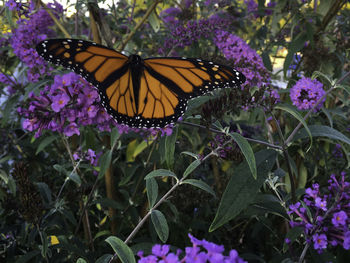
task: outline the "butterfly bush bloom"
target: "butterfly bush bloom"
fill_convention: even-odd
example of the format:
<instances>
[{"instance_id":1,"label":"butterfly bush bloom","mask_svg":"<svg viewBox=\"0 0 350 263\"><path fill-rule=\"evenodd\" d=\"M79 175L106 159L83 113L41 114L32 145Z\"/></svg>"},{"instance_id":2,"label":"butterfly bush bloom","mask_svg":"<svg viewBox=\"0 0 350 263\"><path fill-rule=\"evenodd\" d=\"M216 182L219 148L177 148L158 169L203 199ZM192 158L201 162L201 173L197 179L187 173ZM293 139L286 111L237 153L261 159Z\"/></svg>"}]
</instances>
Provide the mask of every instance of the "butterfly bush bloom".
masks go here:
<instances>
[{"instance_id":1,"label":"butterfly bush bloom","mask_svg":"<svg viewBox=\"0 0 350 263\"><path fill-rule=\"evenodd\" d=\"M96 90L79 76L74 73L69 73L62 76L56 75L52 86L47 86L41 91L39 97L32 92L29 96L30 101L27 108L19 108L18 112L27 119L23 123L23 128L32 131L36 131L36 137L40 136L43 130L49 130L62 132L67 136L71 136L75 134L80 134L79 129L80 126L95 125L101 130L110 130L110 126L114 122L100 105L98 95ZM93 115L90 113L94 111Z\"/></svg>"},{"instance_id":2,"label":"butterfly bush bloom","mask_svg":"<svg viewBox=\"0 0 350 263\"><path fill-rule=\"evenodd\" d=\"M221 51L227 59L232 61L235 66L235 68L245 75L247 81L241 87L252 87L256 86L259 88L270 84L270 77L269 73L265 67L263 63L262 59L244 40L237 36L225 31L221 30L217 30L215 34L216 35L214 41L216 45Z\"/></svg>"},{"instance_id":3,"label":"butterfly bush bloom","mask_svg":"<svg viewBox=\"0 0 350 263\"><path fill-rule=\"evenodd\" d=\"M170 251L170 245L156 245L152 247L152 255L144 256L143 251L140 251L136 254L141 258L137 261L140 263L157 263L155 262L164 263L194 262L203 263L209 262L212 263L242 263L247 262L240 258L236 250L233 249L230 251L228 256L223 255L224 249L223 245L218 245L214 243L204 240L199 240L194 237L190 234L188 234L192 244L192 247L185 247L185 255L181 258L180 256L181 250L177 250L176 254L171 252Z\"/></svg>"},{"instance_id":4,"label":"butterfly bush bloom","mask_svg":"<svg viewBox=\"0 0 350 263\"><path fill-rule=\"evenodd\" d=\"M298 226L303 228L307 242L312 244L315 250L316 250L320 253L329 246L335 246L339 245L348 251L350 248L350 232L349 228L350 222L350 208L349 204L350 196L350 183L345 180L346 176L346 172L342 172L339 177L332 173L329 180L327 191L321 193L319 185L316 183L312 185L312 187L306 189L303 201L298 202L289 206L289 214L295 217L290 223L291 227L295 227Z\"/></svg>"},{"instance_id":5,"label":"butterfly bush bloom","mask_svg":"<svg viewBox=\"0 0 350 263\"><path fill-rule=\"evenodd\" d=\"M290 89L290 97L293 104L300 110L308 110L312 108L316 103L325 93L323 89L323 84L316 80L317 79L313 80L309 78L303 77ZM319 103L315 110L319 110L323 105L325 98Z\"/></svg>"},{"instance_id":6,"label":"butterfly bush bloom","mask_svg":"<svg viewBox=\"0 0 350 263\"><path fill-rule=\"evenodd\" d=\"M233 20L232 16L226 13L220 14L215 14L206 19L192 20L188 21L185 23L180 23L176 15L169 15L164 17L164 21L169 28L170 38L165 39L164 46L159 51L160 53L167 54L169 49L174 51L175 48L183 48L189 46L198 41L202 38L207 40L212 34L215 30L228 27ZM168 9L162 11L166 14ZM172 11L171 13L176 13ZM174 8L170 9L174 10Z\"/></svg>"},{"instance_id":7,"label":"butterfly bush bloom","mask_svg":"<svg viewBox=\"0 0 350 263\"><path fill-rule=\"evenodd\" d=\"M24 63L28 66L27 76L29 81L34 82L38 81L39 77L45 74L49 74L51 70L35 50L35 45L49 36L53 36L56 34L49 27L55 23L45 9L41 8L36 12L31 12L34 8L33 2L30 2L26 9L26 14L27 18L22 18L17 21L18 27L14 29L13 33L9 35L9 40L15 55ZM63 7L56 2L53 4L51 3L47 5L53 14L58 18L63 11Z\"/></svg>"}]
</instances>

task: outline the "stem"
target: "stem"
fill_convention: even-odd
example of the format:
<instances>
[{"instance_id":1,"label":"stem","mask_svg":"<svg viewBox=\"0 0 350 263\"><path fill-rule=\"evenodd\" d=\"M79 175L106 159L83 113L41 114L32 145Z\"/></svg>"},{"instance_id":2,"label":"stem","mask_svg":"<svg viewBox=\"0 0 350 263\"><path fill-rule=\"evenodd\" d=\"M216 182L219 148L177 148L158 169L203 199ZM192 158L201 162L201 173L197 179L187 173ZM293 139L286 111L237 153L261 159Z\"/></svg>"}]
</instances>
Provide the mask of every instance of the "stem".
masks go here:
<instances>
[{"instance_id":1,"label":"stem","mask_svg":"<svg viewBox=\"0 0 350 263\"><path fill-rule=\"evenodd\" d=\"M182 121L181 123L186 125L203 129L208 129L213 132L226 135L226 133L216 129L212 128L207 128L207 127L202 125L189 122L185 121ZM250 138L244 137L247 141L258 143L258 144L265 145L271 148L279 150L282 150L282 147L277 145L272 144L267 142L262 141Z\"/></svg>"},{"instance_id":2,"label":"stem","mask_svg":"<svg viewBox=\"0 0 350 263\"><path fill-rule=\"evenodd\" d=\"M46 5L46 4L41 1L40 0L40 4L50 16L54 21L54 22L62 32L65 36L66 38L70 38L71 37L67 30L65 28L59 21L51 11Z\"/></svg>"},{"instance_id":3,"label":"stem","mask_svg":"<svg viewBox=\"0 0 350 263\"><path fill-rule=\"evenodd\" d=\"M91 199L92 195L94 192L96 188L98 181L98 177L97 175L93 186L90 192L87 200L82 209L82 211L76 228L74 234L77 235L77 233L80 227L80 225L86 209Z\"/></svg>"},{"instance_id":4,"label":"stem","mask_svg":"<svg viewBox=\"0 0 350 263\"><path fill-rule=\"evenodd\" d=\"M307 251L310 245L308 244L310 243L306 243L306 244L303 250L301 255L300 256L298 263L302 263L305 257Z\"/></svg>"},{"instance_id":5,"label":"stem","mask_svg":"<svg viewBox=\"0 0 350 263\"><path fill-rule=\"evenodd\" d=\"M172 186L172 188L156 203L142 219L135 228L126 239L124 242L126 244L133 238L143 225L152 213L153 210L155 209L166 200L169 196L178 186L182 184L182 182L188 177L184 177L179 180L177 180L176 184ZM201 163L202 163L207 159L213 155L216 155L216 149L217 151L220 147L217 148L204 157L201 161ZM116 252L108 262L111 263L117 255L117 253Z\"/></svg>"},{"instance_id":6,"label":"stem","mask_svg":"<svg viewBox=\"0 0 350 263\"><path fill-rule=\"evenodd\" d=\"M122 50L123 50L128 42L129 42L136 32L144 23L152 12L156 7L157 5L161 0L155 0L153 3L146 12L142 19L140 21L128 35L125 40L123 40L121 44L118 46L117 50L121 51Z\"/></svg>"}]
</instances>

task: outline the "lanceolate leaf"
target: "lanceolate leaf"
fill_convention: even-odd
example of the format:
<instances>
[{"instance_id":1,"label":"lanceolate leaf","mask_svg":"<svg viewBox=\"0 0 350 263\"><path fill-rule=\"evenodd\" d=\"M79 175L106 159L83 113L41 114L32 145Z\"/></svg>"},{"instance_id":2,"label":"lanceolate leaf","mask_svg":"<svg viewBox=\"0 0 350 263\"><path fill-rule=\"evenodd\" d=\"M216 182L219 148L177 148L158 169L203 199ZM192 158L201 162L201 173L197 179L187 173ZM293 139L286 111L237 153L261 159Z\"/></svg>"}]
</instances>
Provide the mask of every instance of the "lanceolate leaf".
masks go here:
<instances>
[{"instance_id":1,"label":"lanceolate leaf","mask_svg":"<svg viewBox=\"0 0 350 263\"><path fill-rule=\"evenodd\" d=\"M313 137L326 137L332 139L341 141L345 143L350 144L350 139L346 136L340 132L328 126L318 125L311 125L313 126L309 126L310 131ZM306 131L303 127L296 135L293 140L301 139L309 137L308 136Z\"/></svg>"},{"instance_id":2,"label":"lanceolate leaf","mask_svg":"<svg viewBox=\"0 0 350 263\"><path fill-rule=\"evenodd\" d=\"M305 121L301 115L300 115L296 109L291 106L287 104L283 104L285 105L276 105L275 109L276 108L282 110L283 110L289 113L293 116L299 121L302 123L305 129L305 130L309 136L310 140L310 145L307 151L311 148L312 144L312 136L310 131Z\"/></svg>"},{"instance_id":3,"label":"lanceolate leaf","mask_svg":"<svg viewBox=\"0 0 350 263\"><path fill-rule=\"evenodd\" d=\"M169 234L169 229L165 216L158 210L153 210L151 214L151 218L153 225L155 228L158 236L163 243L164 243L167 241Z\"/></svg>"},{"instance_id":4,"label":"lanceolate leaf","mask_svg":"<svg viewBox=\"0 0 350 263\"><path fill-rule=\"evenodd\" d=\"M156 201L158 194L158 186L157 182L154 177L152 177L148 179L147 178L146 183L147 195L150 208L152 208L154 205Z\"/></svg>"},{"instance_id":5,"label":"lanceolate leaf","mask_svg":"<svg viewBox=\"0 0 350 263\"><path fill-rule=\"evenodd\" d=\"M249 166L251 173L256 180L257 177L257 171L254 153L250 145L246 139L244 137L237 133L230 133L229 135L231 136L240 148Z\"/></svg>"},{"instance_id":6,"label":"lanceolate leaf","mask_svg":"<svg viewBox=\"0 0 350 263\"><path fill-rule=\"evenodd\" d=\"M155 170L149 173L144 179L146 180L150 178L157 177L164 177L162 176L166 177L168 176L177 178L175 174L172 172L168 170L162 169L157 169L159 170Z\"/></svg>"},{"instance_id":7,"label":"lanceolate leaf","mask_svg":"<svg viewBox=\"0 0 350 263\"><path fill-rule=\"evenodd\" d=\"M110 244L114 251L117 255L122 263L136 263L132 250L121 240L118 238L114 236L109 236L105 241Z\"/></svg>"},{"instance_id":8,"label":"lanceolate leaf","mask_svg":"<svg viewBox=\"0 0 350 263\"><path fill-rule=\"evenodd\" d=\"M184 184L190 184L203 190L211 194L215 197L215 193L211 187L207 184L204 182L200 180L194 179L188 179L181 182Z\"/></svg>"},{"instance_id":9,"label":"lanceolate leaf","mask_svg":"<svg viewBox=\"0 0 350 263\"><path fill-rule=\"evenodd\" d=\"M222 197L217 213L210 227L209 231L213 231L237 216L245 208L254 201L259 189L263 184L267 177L268 173L274 165L277 153L272 150L263 150L255 153L257 168L257 179L254 179L250 174L249 167L246 161L237 167L234 171Z\"/></svg>"}]
</instances>

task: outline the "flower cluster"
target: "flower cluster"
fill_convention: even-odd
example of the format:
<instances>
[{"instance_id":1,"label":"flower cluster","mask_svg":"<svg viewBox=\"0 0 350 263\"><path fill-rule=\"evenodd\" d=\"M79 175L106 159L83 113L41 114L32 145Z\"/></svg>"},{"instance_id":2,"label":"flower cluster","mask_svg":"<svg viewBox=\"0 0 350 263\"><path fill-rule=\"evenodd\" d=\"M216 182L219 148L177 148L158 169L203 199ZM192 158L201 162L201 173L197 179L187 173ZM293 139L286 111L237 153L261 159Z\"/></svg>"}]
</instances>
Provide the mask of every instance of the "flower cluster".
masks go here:
<instances>
[{"instance_id":1,"label":"flower cluster","mask_svg":"<svg viewBox=\"0 0 350 263\"><path fill-rule=\"evenodd\" d=\"M225 31L221 30L217 30L215 34L216 36L214 41L217 46L222 52L227 59L232 61L235 68L243 73L246 77L246 81L243 85L243 87L256 87L260 88L270 83L270 76L268 72L263 63L262 58L258 55L256 51L249 47L249 45L243 40L237 36Z\"/></svg>"},{"instance_id":2,"label":"flower cluster","mask_svg":"<svg viewBox=\"0 0 350 263\"><path fill-rule=\"evenodd\" d=\"M79 76L74 73L69 73L62 76L56 75L54 79L54 83L50 86L45 86L38 96L31 92L29 98L31 99L28 108L18 108L18 112L26 118L23 124L23 128L32 131L36 131L35 137L39 137L44 129L62 132L67 136L71 136L74 134L80 134L79 130L79 126L84 125L96 125L101 130L109 130L113 121L99 103L99 97L97 91L94 89Z\"/></svg>"},{"instance_id":3,"label":"flower cluster","mask_svg":"<svg viewBox=\"0 0 350 263\"><path fill-rule=\"evenodd\" d=\"M143 256L143 251L139 251L137 255L140 257L138 263L153 263L158 262L167 263L190 262L195 262L202 263L209 262L214 263L218 262L227 263L242 263L247 262L240 258L236 250L231 250L228 256L223 255L224 247L208 241L204 240L199 240L189 234L190 239L193 245L192 247L185 247L185 255L181 260L180 257L181 250L177 250L177 254L170 252L170 245L155 245L152 249L153 255ZM201 250L203 247L206 251Z\"/></svg>"},{"instance_id":4,"label":"flower cluster","mask_svg":"<svg viewBox=\"0 0 350 263\"><path fill-rule=\"evenodd\" d=\"M28 80L32 82L38 81L39 77L44 74L47 74L51 71L43 60L36 51L35 48L36 44L50 36L54 36L55 34L53 30L48 28L54 24L53 20L47 12L47 11L42 8L35 12L30 13L31 9L33 9L32 3L27 10L28 14L26 18L18 20L18 27L14 30L9 39L14 53L21 61L27 65L29 69L27 72ZM47 4L48 7L54 15L58 17L63 11L62 6L56 2L53 4ZM19 8L24 8L21 4Z\"/></svg>"},{"instance_id":5,"label":"flower cluster","mask_svg":"<svg viewBox=\"0 0 350 263\"><path fill-rule=\"evenodd\" d=\"M316 80L317 79L313 80L309 78L303 77L290 89L290 97L293 104L300 110L307 110L311 109L316 103L325 93L323 89L323 84ZM323 98L322 102L318 104L318 105L315 109L315 111L320 109L323 105L325 98Z\"/></svg>"},{"instance_id":6,"label":"flower cluster","mask_svg":"<svg viewBox=\"0 0 350 263\"><path fill-rule=\"evenodd\" d=\"M209 143L209 145L212 150L216 150L217 155L222 159L229 160L235 160L239 162L242 160L242 156L241 151L236 143L232 141L232 138L223 134L217 134L214 139L214 140Z\"/></svg>"},{"instance_id":7,"label":"flower cluster","mask_svg":"<svg viewBox=\"0 0 350 263\"><path fill-rule=\"evenodd\" d=\"M92 149L88 149L86 152L82 152L81 149L78 149L73 155L74 160L78 160L80 159L84 160L89 161L91 165L96 166L98 166L98 162L99 158L102 154L102 152L99 152L97 155Z\"/></svg>"},{"instance_id":8,"label":"flower cluster","mask_svg":"<svg viewBox=\"0 0 350 263\"><path fill-rule=\"evenodd\" d=\"M11 95L15 93L16 91L15 87L19 86L18 85L18 84L14 78L5 74L1 73L0 74L0 83L6 84L5 85L5 87L9 95Z\"/></svg>"},{"instance_id":9,"label":"flower cluster","mask_svg":"<svg viewBox=\"0 0 350 263\"><path fill-rule=\"evenodd\" d=\"M328 192L324 194L321 194L318 184L313 184L311 188L307 188L303 201L301 201L289 206L290 211L287 213L297 215L296 219L290 222L291 227L295 227L298 226L303 228L307 242L313 244L314 249L321 253L329 245L334 246L341 245L344 249L349 250L350 248L350 232L349 228L350 220L350 208L349 204L350 194L350 183L345 180L346 172L342 172L338 178L333 173L331 176L329 181Z\"/></svg>"},{"instance_id":10,"label":"flower cluster","mask_svg":"<svg viewBox=\"0 0 350 263\"><path fill-rule=\"evenodd\" d=\"M163 19L165 23L169 26L171 37L166 39L165 40L164 45L159 52L166 53L165 50L174 50L174 48L183 48L187 46L191 46L195 42L202 38L204 39L208 39L214 31L221 28L225 28L232 22L232 18L228 15L218 14L213 15L207 19L191 20L184 24L180 23L176 16L180 10L175 8L170 8L170 10L166 9L163 13L168 15L163 15Z\"/></svg>"}]
</instances>

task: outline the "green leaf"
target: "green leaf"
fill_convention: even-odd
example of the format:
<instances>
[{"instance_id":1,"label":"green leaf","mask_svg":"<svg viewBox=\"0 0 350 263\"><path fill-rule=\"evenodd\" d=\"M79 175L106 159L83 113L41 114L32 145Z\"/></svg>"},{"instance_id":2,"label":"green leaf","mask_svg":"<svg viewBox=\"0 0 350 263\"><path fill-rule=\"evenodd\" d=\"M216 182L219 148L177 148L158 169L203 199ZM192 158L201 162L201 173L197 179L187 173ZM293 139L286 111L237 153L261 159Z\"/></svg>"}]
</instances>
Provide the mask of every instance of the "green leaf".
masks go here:
<instances>
[{"instance_id":1,"label":"green leaf","mask_svg":"<svg viewBox=\"0 0 350 263\"><path fill-rule=\"evenodd\" d=\"M182 154L188 155L196 159L198 159L198 155L194 153L186 151L184 151L182 152L180 153Z\"/></svg>"},{"instance_id":2,"label":"green leaf","mask_svg":"<svg viewBox=\"0 0 350 263\"><path fill-rule=\"evenodd\" d=\"M193 161L186 169L183 175L183 178L185 178L197 168L201 163L201 161L197 159L198 160Z\"/></svg>"},{"instance_id":3,"label":"green leaf","mask_svg":"<svg viewBox=\"0 0 350 263\"><path fill-rule=\"evenodd\" d=\"M76 262L77 263L87 263L85 259L81 258L78 258Z\"/></svg>"},{"instance_id":4,"label":"green leaf","mask_svg":"<svg viewBox=\"0 0 350 263\"><path fill-rule=\"evenodd\" d=\"M1 123L3 127L7 122L9 118L13 112L16 112L14 108L16 105L18 101L19 96L17 95L13 95L13 96L6 100L4 107L2 107L3 109L3 111L0 111L2 120Z\"/></svg>"},{"instance_id":5,"label":"green leaf","mask_svg":"<svg viewBox=\"0 0 350 263\"><path fill-rule=\"evenodd\" d=\"M147 175L144 179L146 180L150 178L157 177L164 177L162 176L169 177L167 176L173 177L177 179L176 175L172 172L168 170L162 169L158 169L153 171L148 174Z\"/></svg>"},{"instance_id":6,"label":"green leaf","mask_svg":"<svg viewBox=\"0 0 350 263\"><path fill-rule=\"evenodd\" d=\"M249 170L249 166L246 161L241 164L235 169L233 174L230 179L220 202L218 210L209 230L211 232L213 231L237 216L240 212L253 202L260 188L265 181L270 171L275 163L277 153L273 150L267 150L258 151L255 155L257 167L257 179L251 178Z\"/></svg>"},{"instance_id":7,"label":"green leaf","mask_svg":"<svg viewBox=\"0 0 350 263\"><path fill-rule=\"evenodd\" d=\"M97 259L95 263L109 263L111 258L114 256L111 254L106 254L102 256Z\"/></svg>"},{"instance_id":8,"label":"green leaf","mask_svg":"<svg viewBox=\"0 0 350 263\"><path fill-rule=\"evenodd\" d=\"M47 236L45 232L41 232L41 236L40 234L42 244L41 247L41 254L45 259L47 254L48 248L48 240Z\"/></svg>"},{"instance_id":9,"label":"green leaf","mask_svg":"<svg viewBox=\"0 0 350 263\"><path fill-rule=\"evenodd\" d=\"M53 168L60 173L66 176L70 175L69 174L67 170L61 165L57 164L53 165Z\"/></svg>"},{"instance_id":10,"label":"green leaf","mask_svg":"<svg viewBox=\"0 0 350 263\"><path fill-rule=\"evenodd\" d=\"M333 127L333 120L329 111L329 110L323 107L321 109L322 111L326 116L328 118L329 124L331 127L332 129Z\"/></svg>"},{"instance_id":11,"label":"green leaf","mask_svg":"<svg viewBox=\"0 0 350 263\"><path fill-rule=\"evenodd\" d=\"M293 116L300 122L301 122L308 134L310 138L310 144L307 150L307 152L308 152L312 145L312 136L310 131L307 125L307 124L303 118L298 112L296 109L296 108L286 104L282 104L284 105L276 105L275 108L282 110L283 110L289 113Z\"/></svg>"},{"instance_id":12,"label":"green leaf","mask_svg":"<svg viewBox=\"0 0 350 263\"><path fill-rule=\"evenodd\" d=\"M6 172L4 170L0 169L0 180L1 178L4 182L6 184L13 195L16 196L16 183L13 177L8 176Z\"/></svg>"},{"instance_id":13,"label":"green leaf","mask_svg":"<svg viewBox=\"0 0 350 263\"><path fill-rule=\"evenodd\" d=\"M153 11L148 18L149 22L152 27L152 28L156 34L159 31L160 27L160 23L158 18L154 11Z\"/></svg>"},{"instance_id":14,"label":"green leaf","mask_svg":"<svg viewBox=\"0 0 350 263\"><path fill-rule=\"evenodd\" d=\"M158 185L154 177L152 177L148 179L147 178L146 183L147 194L149 205L149 206L151 209L154 205L157 199L158 195Z\"/></svg>"},{"instance_id":15,"label":"green leaf","mask_svg":"<svg viewBox=\"0 0 350 263\"><path fill-rule=\"evenodd\" d=\"M328 126L320 125L312 125L308 127L313 137L326 137L332 139L341 141L345 143L350 144L350 139L340 132ZM293 139L293 141L300 139L303 139L308 137L308 135L305 129L306 128L304 128L299 131L298 132Z\"/></svg>"},{"instance_id":16,"label":"green leaf","mask_svg":"<svg viewBox=\"0 0 350 263\"><path fill-rule=\"evenodd\" d=\"M182 182L182 184L189 184L199 188L211 194L215 197L216 197L215 193L209 185L204 182L200 180L194 179L187 179Z\"/></svg>"},{"instance_id":17,"label":"green leaf","mask_svg":"<svg viewBox=\"0 0 350 263\"><path fill-rule=\"evenodd\" d=\"M175 146L178 130L178 128L175 128L170 136L167 136L165 140L165 158L167 166L170 169L172 169L174 164L174 160Z\"/></svg>"},{"instance_id":18,"label":"green leaf","mask_svg":"<svg viewBox=\"0 0 350 263\"><path fill-rule=\"evenodd\" d=\"M100 167L99 177L102 177L105 173L111 164L112 155L112 151L108 150L100 157L99 161Z\"/></svg>"},{"instance_id":19,"label":"green leaf","mask_svg":"<svg viewBox=\"0 0 350 263\"><path fill-rule=\"evenodd\" d=\"M327 81L328 82L323 84L327 84L331 86L332 86L332 80L325 74L319 71L315 71L314 73L313 71L312 78L313 79L314 79L318 77L322 77L323 79Z\"/></svg>"},{"instance_id":20,"label":"green leaf","mask_svg":"<svg viewBox=\"0 0 350 263\"><path fill-rule=\"evenodd\" d=\"M229 134L234 140L240 148L249 166L251 173L256 180L257 177L257 171L255 158L254 153L250 145L246 139L242 136L239 134L234 132Z\"/></svg>"},{"instance_id":21,"label":"green leaf","mask_svg":"<svg viewBox=\"0 0 350 263\"><path fill-rule=\"evenodd\" d=\"M74 173L70 173L69 175L69 179L71 179L73 181L79 186L81 185L81 180L79 176L75 171Z\"/></svg>"},{"instance_id":22,"label":"green leaf","mask_svg":"<svg viewBox=\"0 0 350 263\"><path fill-rule=\"evenodd\" d=\"M116 142L120 137L121 133L120 135L119 131L117 127L114 127L111 132L111 139L110 146L112 150L115 146Z\"/></svg>"},{"instance_id":23,"label":"green leaf","mask_svg":"<svg viewBox=\"0 0 350 263\"><path fill-rule=\"evenodd\" d=\"M37 185L42 198L43 198L44 202L48 204L50 204L52 200L51 191L46 183L41 182L37 182L36 185Z\"/></svg>"},{"instance_id":24,"label":"green leaf","mask_svg":"<svg viewBox=\"0 0 350 263\"><path fill-rule=\"evenodd\" d=\"M35 155L37 155L39 153L47 146L57 139L58 138L54 135L52 136L46 137L46 138L42 140L37 148Z\"/></svg>"},{"instance_id":25,"label":"green leaf","mask_svg":"<svg viewBox=\"0 0 350 263\"><path fill-rule=\"evenodd\" d=\"M202 105L206 103L212 99L216 97L215 93L214 95L209 96L203 95L205 96L201 96L191 99L188 103L188 107L185 113L185 116L190 116L195 113L195 109L196 110Z\"/></svg>"},{"instance_id":26,"label":"green leaf","mask_svg":"<svg viewBox=\"0 0 350 263\"><path fill-rule=\"evenodd\" d=\"M167 241L169 234L169 230L167 222L165 216L158 210L153 210L151 214L151 218L153 225L154 226L158 236L163 243L164 243Z\"/></svg>"},{"instance_id":27,"label":"green leaf","mask_svg":"<svg viewBox=\"0 0 350 263\"><path fill-rule=\"evenodd\" d=\"M131 156L132 158L133 159L129 160L133 162L140 153L141 153L147 148L155 141L150 139L148 140L142 140L139 144L135 145L134 151L133 152Z\"/></svg>"},{"instance_id":28,"label":"green leaf","mask_svg":"<svg viewBox=\"0 0 350 263\"><path fill-rule=\"evenodd\" d=\"M272 71L273 70L270 58L268 52L263 52L261 55L263 60L264 66L270 71Z\"/></svg>"},{"instance_id":29,"label":"green leaf","mask_svg":"<svg viewBox=\"0 0 350 263\"><path fill-rule=\"evenodd\" d=\"M285 76L286 74L286 73L293 60L294 54L300 50L304 47L305 43L308 39L307 35L306 33L302 31L298 36L294 38L292 42L290 43L287 56L286 56L283 68L284 74Z\"/></svg>"},{"instance_id":30,"label":"green leaf","mask_svg":"<svg viewBox=\"0 0 350 263\"><path fill-rule=\"evenodd\" d=\"M120 259L122 263L136 263L135 258L131 249L120 239L114 236L109 236L105 241L110 244L114 251L117 255L119 259Z\"/></svg>"}]
</instances>

